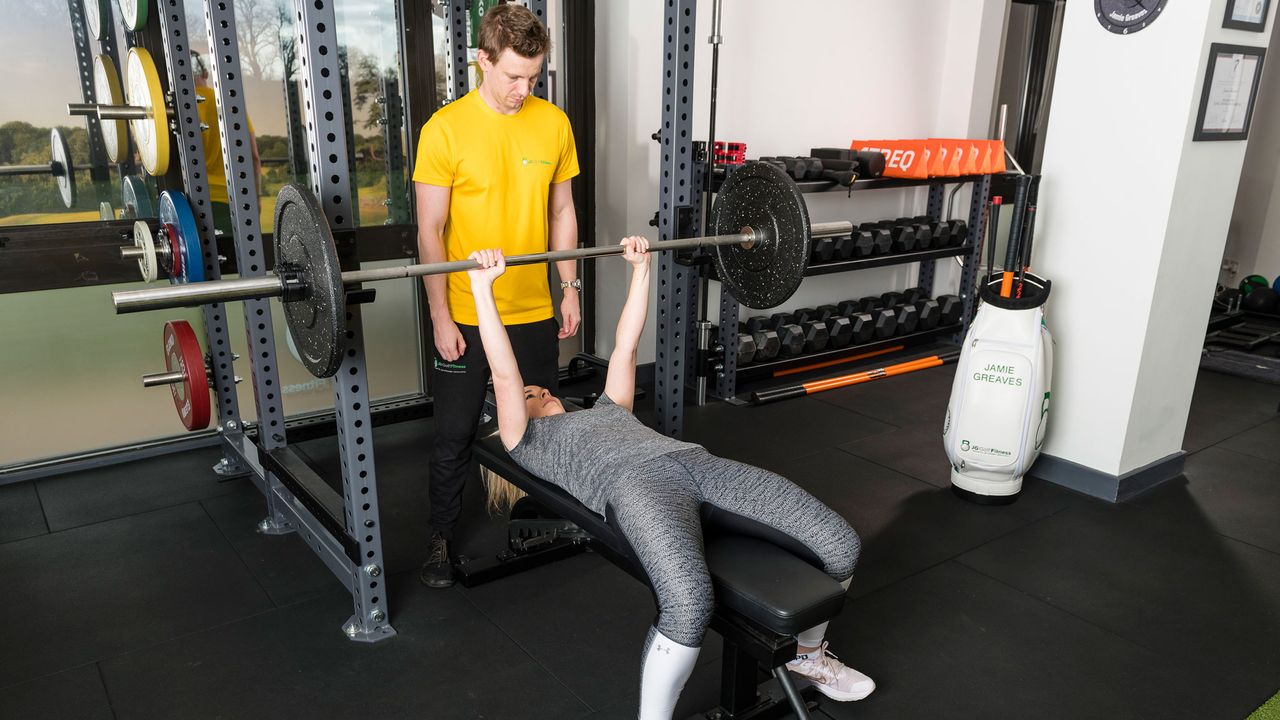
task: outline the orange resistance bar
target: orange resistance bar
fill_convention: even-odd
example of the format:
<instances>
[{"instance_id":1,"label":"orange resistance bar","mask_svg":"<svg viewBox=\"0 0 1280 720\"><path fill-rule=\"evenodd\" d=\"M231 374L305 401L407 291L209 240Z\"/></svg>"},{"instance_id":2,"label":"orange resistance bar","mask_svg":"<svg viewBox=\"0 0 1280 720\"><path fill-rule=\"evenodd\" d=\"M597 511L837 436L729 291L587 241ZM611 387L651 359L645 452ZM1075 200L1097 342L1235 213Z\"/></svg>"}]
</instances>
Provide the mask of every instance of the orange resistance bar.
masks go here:
<instances>
[{"instance_id":1,"label":"orange resistance bar","mask_svg":"<svg viewBox=\"0 0 1280 720\"><path fill-rule=\"evenodd\" d=\"M834 378L802 384L807 394L842 387L868 382L874 380L898 375L929 368L941 366L943 362L939 355L927 358Z\"/></svg>"},{"instance_id":2,"label":"orange resistance bar","mask_svg":"<svg viewBox=\"0 0 1280 720\"><path fill-rule=\"evenodd\" d=\"M820 362L793 368L774 371L771 376L776 378L846 363L903 350L905 346L899 345L838 359Z\"/></svg>"}]
</instances>

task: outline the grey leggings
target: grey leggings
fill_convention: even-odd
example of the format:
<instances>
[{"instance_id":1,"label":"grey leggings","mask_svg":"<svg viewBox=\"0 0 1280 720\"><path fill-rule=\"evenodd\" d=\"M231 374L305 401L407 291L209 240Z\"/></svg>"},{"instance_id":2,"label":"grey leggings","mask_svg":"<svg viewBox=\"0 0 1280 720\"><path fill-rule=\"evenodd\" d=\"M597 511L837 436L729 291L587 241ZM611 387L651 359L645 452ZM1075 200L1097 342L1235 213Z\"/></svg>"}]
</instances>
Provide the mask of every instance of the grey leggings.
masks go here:
<instances>
[{"instance_id":1,"label":"grey leggings","mask_svg":"<svg viewBox=\"0 0 1280 720\"><path fill-rule=\"evenodd\" d=\"M625 535L646 572L657 599L659 614L655 627L665 636L688 647L699 647L713 611L714 599L702 541L702 518L705 513L748 533L755 527L762 536L781 539L786 548L806 557L839 582L851 577L860 552L860 539L849 524L823 503L782 476L760 468L715 456L700 448L679 451L654 458L613 484L612 496L608 500L610 522Z\"/></svg>"}]
</instances>

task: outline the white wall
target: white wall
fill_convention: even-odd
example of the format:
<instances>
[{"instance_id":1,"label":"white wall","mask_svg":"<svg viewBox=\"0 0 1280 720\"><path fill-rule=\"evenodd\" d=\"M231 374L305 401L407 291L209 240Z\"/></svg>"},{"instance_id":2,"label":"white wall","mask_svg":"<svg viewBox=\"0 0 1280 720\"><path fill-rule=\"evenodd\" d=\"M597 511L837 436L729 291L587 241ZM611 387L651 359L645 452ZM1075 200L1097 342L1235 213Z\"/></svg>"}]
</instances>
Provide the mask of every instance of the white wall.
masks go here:
<instances>
[{"instance_id":1,"label":"white wall","mask_svg":"<svg viewBox=\"0 0 1280 720\"><path fill-rule=\"evenodd\" d=\"M1245 142L1191 142L1210 42L1266 44L1267 35L1220 29L1225 0L1203 3L1172 3L1149 28L1129 36L1110 35L1097 24L1090 3L1067 3L1044 161L1035 265L1055 281L1047 317L1057 339L1053 411L1046 453L1113 475L1123 474L1180 451L1203 334L1245 150Z\"/></svg>"},{"instance_id":2,"label":"white wall","mask_svg":"<svg viewBox=\"0 0 1280 720\"><path fill-rule=\"evenodd\" d=\"M1004 0L800 0L784 4L759 0L736 0L723 4L716 138L747 142L748 156L805 154L815 146L845 146L856 137L872 139L948 136L988 137L1005 4ZM597 3L597 145L598 149L597 234L603 244L629 234L657 235L648 223L657 204L659 147L649 136L660 126L663 3L637 1ZM925 196L923 189L856 193L852 199L838 193L807 195L813 222L847 219L857 222L924 213ZM809 278L785 308L809 306L907 287L914 282L916 268L909 266ZM607 355L625 291L625 268L621 263L597 263L598 353ZM711 3L699 2L695 65L694 138L707 137L711 48L708 43ZM954 292L958 276L953 262L940 263L935 292ZM639 361L653 360L652 322ZM957 197L955 217L967 217L967 191Z\"/></svg>"},{"instance_id":3,"label":"white wall","mask_svg":"<svg viewBox=\"0 0 1280 720\"><path fill-rule=\"evenodd\" d=\"M1260 273L1273 282L1280 273L1280 184L1277 180L1280 173L1280 71L1275 70L1277 43L1273 34L1265 68L1250 131L1250 135L1227 242L1224 260L1238 262L1239 273L1232 278L1223 278L1235 284L1247 274ZM1248 33L1239 33L1238 44L1258 44L1257 36L1247 37Z\"/></svg>"}]
</instances>

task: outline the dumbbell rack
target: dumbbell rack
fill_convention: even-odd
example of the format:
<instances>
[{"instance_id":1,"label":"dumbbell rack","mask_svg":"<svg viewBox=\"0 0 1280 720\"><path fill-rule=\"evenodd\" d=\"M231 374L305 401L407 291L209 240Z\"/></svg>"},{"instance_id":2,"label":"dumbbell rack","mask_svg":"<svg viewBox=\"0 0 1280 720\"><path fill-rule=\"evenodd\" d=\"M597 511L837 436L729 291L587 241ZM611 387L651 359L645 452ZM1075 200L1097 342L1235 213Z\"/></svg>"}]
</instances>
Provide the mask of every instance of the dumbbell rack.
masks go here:
<instances>
[{"instance_id":1,"label":"dumbbell rack","mask_svg":"<svg viewBox=\"0 0 1280 720\"><path fill-rule=\"evenodd\" d=\"M880 178L855 182L852 188L840 188L828 181L797 183L802 192L851 191L929 186L927 214L930 223L941 221L947 183L972 183L972 191L968 238L961 246L900 253L812 265L806 270L806 277L888 266L920 263L917 286L932 296L937 260L960 256L966 259L958 293L965 303L960 323L911 333L868 343L751 364L745 371L738 368L736 352L726 352L716 360L724 369L715 376L715 397L726 400L736 399L738 381L769 376L773 371L848 357L897 345L914 345L945 337L957 343L962 339L972 315L981 243L984 236L985 204L990 191L991 177L987 175L941 178L920 181ZM736 347L740 304L728 293L721 293L718 345L724 348Z\"/></svg>"}]
</instances>

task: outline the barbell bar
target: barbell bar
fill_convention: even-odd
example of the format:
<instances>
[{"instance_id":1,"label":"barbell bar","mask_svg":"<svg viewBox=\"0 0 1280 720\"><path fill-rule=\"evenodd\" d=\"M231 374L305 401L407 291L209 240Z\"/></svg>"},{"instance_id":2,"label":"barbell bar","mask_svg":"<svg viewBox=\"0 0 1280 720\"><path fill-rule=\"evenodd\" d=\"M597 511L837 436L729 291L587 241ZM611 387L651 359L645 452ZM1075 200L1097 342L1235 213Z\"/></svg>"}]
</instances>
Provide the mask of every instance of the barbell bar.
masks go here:
<instances>
[{"instance_id":1,"label":"barbell bar","mask_svg":"<svg viewBox=\"0 0 1280 720\"><path fill-rule=\"evenodd\" d=\"M50 132L50 148L49 163L43 164L0 166L0 176L48 175L53 178L57 186L64 205L69 209L74 206L76 198L75 172L93 169L88 165L76 165L71 162L71 153L67 142L60 129L54 127Z\"/></svg>"},{"instance_id":2,"label":"barbell bar","mask_svg":"<svg viewBox=\"0 0 1280 720\"><path fill-rule=\"evenodd\" d=\"M346 285L464 271L479 267L473 260L467 260L340 272L333 238L325 214L310 189L291 183L279 191L274 227L276 274L148 289L113 292L112 299L117 314L253 299L282 298L289 329L304 365L317 377L331 377L340 366L346 342ZM752 308L774 307L790 297L803 279L808 262L812 235L832 235L852 232L851 222L810 224L806 206L796 185L785 173L765 163L747 163L734 171L720 188L713 217L715 235L651 243L651 253L714 246L718 277L738 301ZM625 251L621 244L509 256L506 265L516 266L621 255Z\"/></svg>"}]
</instances>

